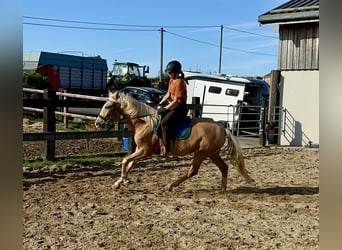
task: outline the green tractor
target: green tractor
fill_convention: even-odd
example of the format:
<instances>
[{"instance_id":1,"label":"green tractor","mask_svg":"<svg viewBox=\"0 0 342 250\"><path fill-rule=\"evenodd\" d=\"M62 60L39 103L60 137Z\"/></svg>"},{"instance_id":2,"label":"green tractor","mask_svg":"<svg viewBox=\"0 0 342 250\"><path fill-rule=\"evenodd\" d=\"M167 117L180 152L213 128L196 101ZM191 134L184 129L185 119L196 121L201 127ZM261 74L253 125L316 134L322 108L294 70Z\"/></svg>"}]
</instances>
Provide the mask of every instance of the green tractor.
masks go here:
<instances>
[{"instance_id":1,"label":"green tractor","mask_svg":"<svg viewBox=\"0 0 342 250\"><path fill-rule=\"evenodd\" d=\"M108 74L107 83L107 89L111 91L120 90L126 86L143 87L151 87L151 81L147 78L146 74L149 73L149 67L145 65L143 66L130 62L119 62L115 61L113 65L113 70Z\"/></svg>"}]
</instances>

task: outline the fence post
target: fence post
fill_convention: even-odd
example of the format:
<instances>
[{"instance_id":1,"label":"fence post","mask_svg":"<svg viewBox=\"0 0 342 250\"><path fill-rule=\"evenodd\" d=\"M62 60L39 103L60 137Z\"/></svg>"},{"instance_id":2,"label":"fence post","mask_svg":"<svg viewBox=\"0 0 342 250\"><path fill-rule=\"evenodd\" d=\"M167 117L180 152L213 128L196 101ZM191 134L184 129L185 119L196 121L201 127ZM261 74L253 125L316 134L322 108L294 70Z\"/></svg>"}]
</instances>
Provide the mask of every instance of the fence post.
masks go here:
<instances>
[{"instance_id":1,"label":"fence post","mask_svg":"<svg viewBox=\"0 0 342 250\"><path fill-rule=\"evenodd\" d=\"M50 89L45 89L43 95L43 99L47 101L47 105L43 107L43 131L46 132L51 132L55 133L56 131L56 122L55 118L56 102L56 93L54 90ZM43 159L46 160L54 160L55 158L55 141L54 139L52 140L48 140L44 141Z\"/></svg>"},{"instance_id":2,"label":"fence post","mask_svg":"<svg viewBox=\"0 0 342 250\"><path fill-rule=\"evenodd\" d=\"M68 128L68 121L69 121L67 116L65 114L63 117L64 124L64 128ZM63 113L68 113L69 111L67 106L64 106L63 109ZM67 96L63 96L63 100L67 100ZM67 90L61 90L61 92L66 93L67 93Z\"/></svg>"},{"instance_id":3,"label":"fence post","mask_svg":"<svg viewBox=\"0 0 342 250\"><path fill-rule=\"evenodd\" d=\"M134 133L133 136L128 137L128 149L127 153L130 154L131 154L135 151L136 147L136 145L134 139Z\"/></svg>"},{"instance_id":4,"label":"fence post","mask_svg":"<svg viewBox=\"0 0 342 250\"><path fill-rule=\"evenodd\" d=\"M265 101L261 101L260 115L259 132L259 142L261 146L265 146L265 126L266 112L266 108L265 110L266 105Z\"/></svg>"},{"instance_id":5,"label":"fence post","mask_svg":"<svg viewBox=\"0 0 342 250\"><path fill-rule=\"evenodd\" d=\"M268 121L272 122L272 123L277 119L274 107L278 106L279 104L279 88L280 74L280 70L272 70L271 73L270 83L269 100L268 106L269 108L269 112L267 116Z\"/></svg>"},{"instance_id":6,"label":"fence post","mask_svg":"<svg viewBox=\"0 0 342 250\"><path fill-rule=\"evenodd\" d=\"M193 108L192 111L192 118L195 118L200 116L200 110L196 108ZM200 97L192 97L192 104L197 105L201 104L200 103Z\"/></svg>"},{"instance_id":7,"label":"fence post","mask_svg":"<svg viewBox=\"0 0 342 250\"><path fill-rule=\"evenodd\" d=\"M128 136L128 149L127 153L129 154L133 154L131 153L135 152L136 148L136 144L134 140L134 134L133 132L132 136ZM132 127L131 126L130 124L128 130L133 131ZM127 130L126 128L125 130Z\"/></svg>"}]
</instances>

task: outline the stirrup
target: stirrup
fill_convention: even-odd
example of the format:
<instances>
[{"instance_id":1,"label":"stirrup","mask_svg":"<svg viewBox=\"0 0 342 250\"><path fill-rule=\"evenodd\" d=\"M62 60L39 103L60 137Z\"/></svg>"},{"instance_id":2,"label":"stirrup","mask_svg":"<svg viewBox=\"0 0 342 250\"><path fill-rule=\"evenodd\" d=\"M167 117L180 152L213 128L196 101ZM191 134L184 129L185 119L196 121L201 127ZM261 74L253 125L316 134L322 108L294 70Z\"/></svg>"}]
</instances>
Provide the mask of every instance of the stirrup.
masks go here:
<instances>
[{"instance_id":1,"label":"stirrup","mask_svg":"<svg viewBox=\"0 0 342 250\"><path fill-rule=\"evenodd\" d=\"M160 155L164 157L167 156L166 146L165 148L165 146L161 146L160 149Z\"/></svg>"}]
</instances>

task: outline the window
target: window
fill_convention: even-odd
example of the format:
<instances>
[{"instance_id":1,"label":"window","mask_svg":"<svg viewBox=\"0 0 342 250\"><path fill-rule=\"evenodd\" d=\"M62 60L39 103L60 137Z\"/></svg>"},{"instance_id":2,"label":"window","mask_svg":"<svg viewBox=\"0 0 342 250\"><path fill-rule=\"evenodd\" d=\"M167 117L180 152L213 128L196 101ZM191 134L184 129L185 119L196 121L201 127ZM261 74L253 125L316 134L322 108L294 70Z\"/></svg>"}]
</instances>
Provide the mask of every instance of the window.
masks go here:
<instances>
[{"instance_id":1,"label":"window","mask_svg":"<svg viewBox=\"0 0 342 250\"><path fill-rule=\"evenodd\" d=\"M140 71L138 66L136 65L131 65L133 72L134 75L139 76L140 76Z\"/></svg>"},{"instance_id":2,"label":"window","mask_svg":"<svg viewBox=\"0 0 342 250\"><path fill-rule=\"evenodd\" d=\"M127 74L128 70L128 66L123 64L114 64L113 69L113 75L119 75L123 76L123 75Z\"/></svg>"},{"instance_id":3,"label":"window","mask_svg":"<svg viewBox=\"0 0 342 250\"><path fill-rule=\"evenodd\" d=\"M238 96L239 92L239 90L235 89L227 89L225 93L227 95L234 96Z\"/></svg>"},{"instance_id":4,"label":"window","mask_svg":"<svg viewBox=\"0 0 342 250\"><path fill-rule=\"evenodd\" d=\"M209 94L210 93L220 94L222 90L222 88L213 86L210 86L208 90Z\"/></svg>"}]
</instances>

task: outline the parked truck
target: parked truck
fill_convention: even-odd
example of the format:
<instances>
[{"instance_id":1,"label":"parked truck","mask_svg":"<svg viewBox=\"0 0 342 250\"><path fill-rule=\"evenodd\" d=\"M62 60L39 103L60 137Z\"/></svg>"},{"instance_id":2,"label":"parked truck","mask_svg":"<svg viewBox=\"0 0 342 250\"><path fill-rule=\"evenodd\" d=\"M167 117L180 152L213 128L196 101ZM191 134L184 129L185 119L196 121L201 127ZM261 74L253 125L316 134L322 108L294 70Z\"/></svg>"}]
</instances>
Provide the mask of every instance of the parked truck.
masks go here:
<instances>
[{"instance_id":1,"label":"parked truck","mask_svg":"<svg viewBox=\"0 0 342 250\"><path fill-rule=\"evenodd\" d=\"M101 95L106 93L107 73L108 69L106 60L101 58L100 56L95 56L89 57L73 55L61 53L56 53L41 51L33 51L29 52L24 52L23 57L23 71L35 71L40 74L47 77L50 83L52 89L58 90L63 89L70 93L74 93L92 95Z\"/></svg>"},{"instance_id":2,"label":"parked truck","mask_svg":"<svg viewBox=\"0 0 342 250\"><path fill-rule=\"evenodd\" d=\"M146 74L149 73L149 66L145 65L140 65L136 63L130 62L119 62L115 61L113 64L113 68L112 71L109 71L107 81L107 89L112 90L120 90L127 86L140 87L151 87L151 81L148 79Z\"/></svg>"},{"instance_id":3,"label":"parked truck","mask_svg":"<svg viewBox=\"0 0 342 250\"><path fill-rule=\"evenodd\" d=\"M188 95L187 100L188 104L192 103L192 97L200 97L200 103L203 107L201 116L211 118L222 123L227 127L234 129L238 126L253 126L257 130L259 120L260 106L263 102L267 102L269 94L269 86L264 80L256 78L234 77L223 75L214 75L188 71L184 71L185 78L188 82L187 91Z\"/></svg>"}]
</instances>

